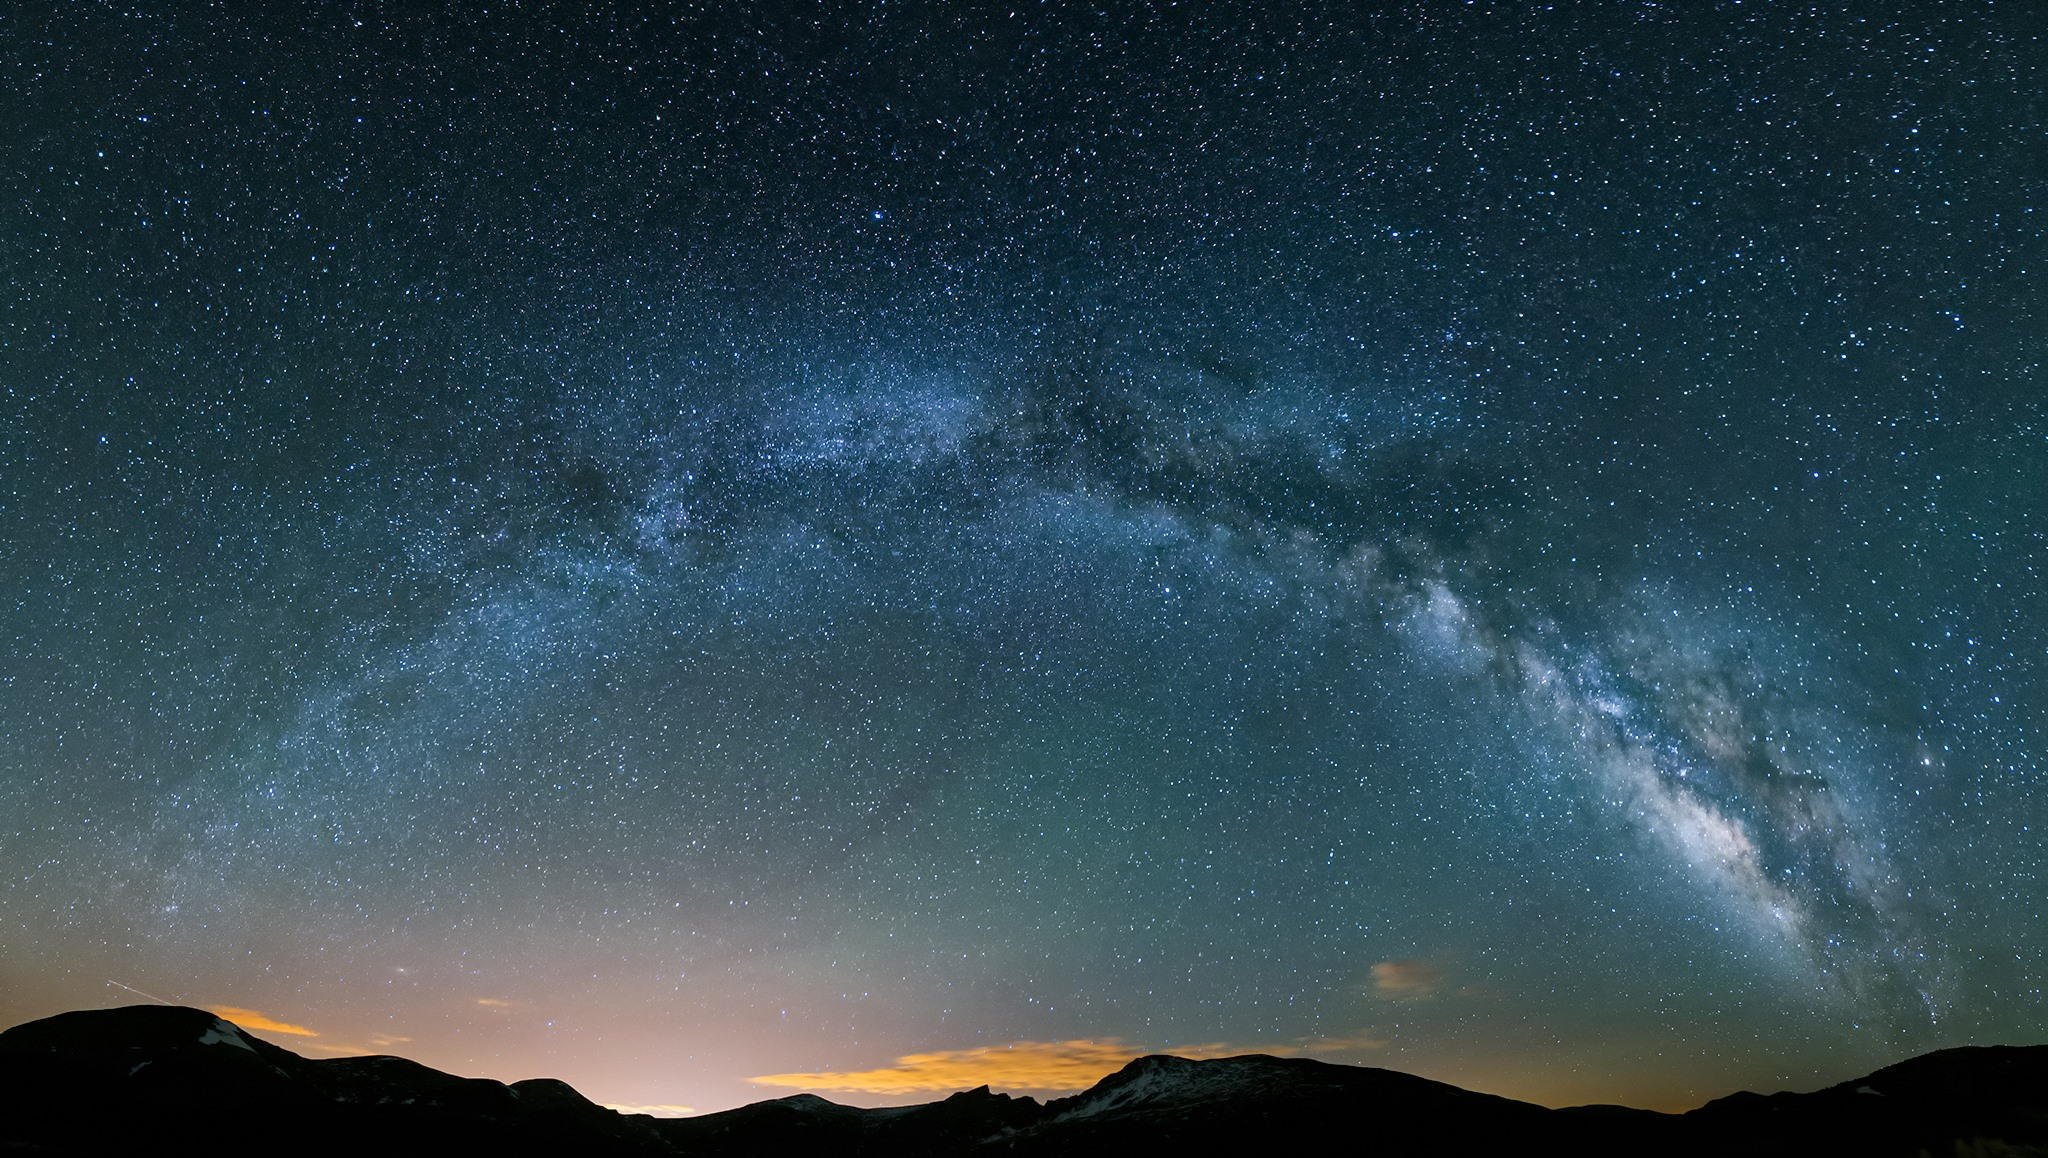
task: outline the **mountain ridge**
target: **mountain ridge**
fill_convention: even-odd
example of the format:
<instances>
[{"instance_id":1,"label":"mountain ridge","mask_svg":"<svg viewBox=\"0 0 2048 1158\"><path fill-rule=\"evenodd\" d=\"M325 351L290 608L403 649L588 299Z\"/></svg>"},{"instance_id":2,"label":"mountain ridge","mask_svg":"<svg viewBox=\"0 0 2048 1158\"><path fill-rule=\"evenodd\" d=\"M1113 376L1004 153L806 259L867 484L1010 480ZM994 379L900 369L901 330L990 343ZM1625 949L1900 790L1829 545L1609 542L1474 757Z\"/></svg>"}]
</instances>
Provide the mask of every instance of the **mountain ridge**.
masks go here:
<instances>
[{"instance_id":1,"label":"mountain ridge","mask_svg":"<svg viewBox=\"0 0 2048 1158\"><path fill-rule=\"evenodd\" d=\"M980 1087L916 1106L865 1109L802 1093L681 1120L610 1111L555 1078L508 1083L452 1075L394 1055L307 1059L203 1010L171 1006L131 1006L59 1014L0 1031L0 1154L195 1153L223 1148L222 1128L259 1145L308 1154L477 1152L703 1156L838 1153L861 1155L1120 1155L1164 1149L1221 1156L1277 1146L1381 1153L1762 1155L1972 1153L2048 1156L2048 1046L1969 1046L1933 1051L1811 1093L1735 1093L1679 1115L1612 1105L1549 1109L1396 1071L1258 1054L1196 1061L1158 1053L1135 1059L1082 1092L1041 1102Z\"/></svg>"}]
</instances>

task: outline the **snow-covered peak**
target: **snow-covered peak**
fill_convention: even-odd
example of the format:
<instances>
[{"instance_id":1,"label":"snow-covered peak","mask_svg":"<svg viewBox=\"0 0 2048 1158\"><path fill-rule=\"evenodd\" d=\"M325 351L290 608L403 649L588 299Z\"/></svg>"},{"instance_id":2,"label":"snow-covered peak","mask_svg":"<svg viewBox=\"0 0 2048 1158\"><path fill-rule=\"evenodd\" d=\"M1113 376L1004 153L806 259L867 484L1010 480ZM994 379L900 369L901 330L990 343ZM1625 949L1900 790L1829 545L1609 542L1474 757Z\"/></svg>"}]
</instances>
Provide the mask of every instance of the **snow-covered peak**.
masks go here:
<instances>
[{"instance_id":1,"label":"snow-covered peak","mask_svg":"<svg viewBox=\"0 0 2048 1158\"><path fill-rule=\"evenodd\" d=\"M1256 1056L1195 1061L1172 1056L1156 1055L1137 1059L1069 1104L1059 1115L1059 1120L1071 1120L1110 1112L1173 1106L1237 1096L1278 1085L1282 1075L1275 1072L1274 1059Z\"/></svg>"},{"instance_id":2,"label":"snow-covered peak","mask_svg":"<svg viewBox=\"0 0 2048 1158\"><path fill-rule=\"evenodd\" d=\"M229 1045L252 1053L256 1051L239 1029L229 1022L216 1017L204 1030L198 1040L199 1045Z\"/></svg>"}]
</instances>

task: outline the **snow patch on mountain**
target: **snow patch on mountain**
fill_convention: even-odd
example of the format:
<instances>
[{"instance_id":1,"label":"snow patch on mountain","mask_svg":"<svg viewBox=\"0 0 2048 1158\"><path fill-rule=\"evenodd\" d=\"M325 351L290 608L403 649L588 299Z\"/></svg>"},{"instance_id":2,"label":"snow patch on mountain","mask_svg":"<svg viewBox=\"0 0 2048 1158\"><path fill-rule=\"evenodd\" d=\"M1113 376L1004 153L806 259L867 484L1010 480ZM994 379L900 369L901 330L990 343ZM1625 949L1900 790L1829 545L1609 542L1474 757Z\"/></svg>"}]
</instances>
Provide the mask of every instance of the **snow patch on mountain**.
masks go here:
<instances>
[{"instance_id":1,"label":"snow patch on mountain","mask_svg":"<svg viewBox=\"0 0 2048 1158\"><path fill-rule=\"evenodd\" d=\"M254 1047L247 1042L236 1028L228 1022L216 1018L200 1037L197 1043L203 1045L226 1044L254 1053Z\"/></svg>"},{"instance_id":2,"label":"snow patch on mountain","mask_svg":"<svg viewBox=\"0 0 2048 1158\"><path fill-rule=\"evenodd\" d=\"M1276 1086L1278 1078L1270 1059L1253 1057L1193 1061L1170 1056L1154 1056L1137 1059L1119 1073L1085 1094L1058 1114L1057 1121L1069 1121L1107 1113L1162 1108L1215 1099L1240 1097Z\"/></svg>"}]
</instances>

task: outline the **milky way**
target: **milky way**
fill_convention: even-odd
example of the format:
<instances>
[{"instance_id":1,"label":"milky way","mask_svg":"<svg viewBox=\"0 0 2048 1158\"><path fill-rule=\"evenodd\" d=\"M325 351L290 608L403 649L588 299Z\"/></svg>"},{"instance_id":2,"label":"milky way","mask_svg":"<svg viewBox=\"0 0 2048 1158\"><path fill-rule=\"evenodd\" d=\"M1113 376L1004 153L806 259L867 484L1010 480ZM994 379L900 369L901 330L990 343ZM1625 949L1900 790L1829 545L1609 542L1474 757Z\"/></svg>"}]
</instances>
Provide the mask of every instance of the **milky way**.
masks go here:
<instances>
[{"instance_id":1,"label":"milky way","mask_svg":"<svg viewBox=\"0 0 2048 1158\"><path fill-rule=\"evenodd\" d=\"M1878 19L1785 5L1320 7L746 11L240 14L59 8L4 17L5 304L0 306L0 1013L8 1020L146 995L226 1009L298 1050L402 1052L462 1073L563 1076L600 1099L682 1113L809 1086L890 1101L977 1080L1056 1091L1143 1050L1309 1052L1541 1099L1691 1104L1739 1085L1819 1084L1936 1045L2043 1037L2042 498L2048 487L2042 291L2048 49L2023 5Z\"/></svg>"}]
</instances>

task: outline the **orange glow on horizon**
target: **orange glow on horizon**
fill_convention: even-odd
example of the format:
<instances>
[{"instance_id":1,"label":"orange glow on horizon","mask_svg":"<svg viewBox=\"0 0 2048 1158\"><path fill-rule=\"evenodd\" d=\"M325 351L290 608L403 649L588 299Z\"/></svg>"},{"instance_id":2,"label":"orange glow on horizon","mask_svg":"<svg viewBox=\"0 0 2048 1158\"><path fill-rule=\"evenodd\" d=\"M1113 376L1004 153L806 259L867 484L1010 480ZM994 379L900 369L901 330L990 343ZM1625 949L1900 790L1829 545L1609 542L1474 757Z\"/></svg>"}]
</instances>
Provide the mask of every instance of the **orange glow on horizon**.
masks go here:
<instances>
[{"instance_id":1,"label":"orange glow on horizon","mask_svg":"<svg viewBox=\"0 0 2048 1158\"><path fill-rule=\"evenodd\" d=\"M1209 1059L1256 1053L1284 1056L1377 1049L1385 1043L1369 1034L1282 1045L1210 1043L1156 1049L1144 1048L1113 1038L1043 1042L1029 1041L899 1056L891 1065L866 1070L771 1074L748 1078L754 1084L800 1090L892 1096L951 1092L986 1085L994 1089L1055 1092L1083 1090L1141 1056L1162 1052L1189 1059Z\"/></svg>"},{"instance_id":2,"label":"orange glow on horizon","mask_svg":"<svg viewBox=\"0 0 2048 1158\"><path fill-rule=\"evenodd\" d=\"M642 1114L654 1117L672 1118L692 1116L697 1113L696 1108L686 1105L662 1103L646 1104L601 1103L607 1108L622 1114Z\"/></svg>"}]
</instances>

